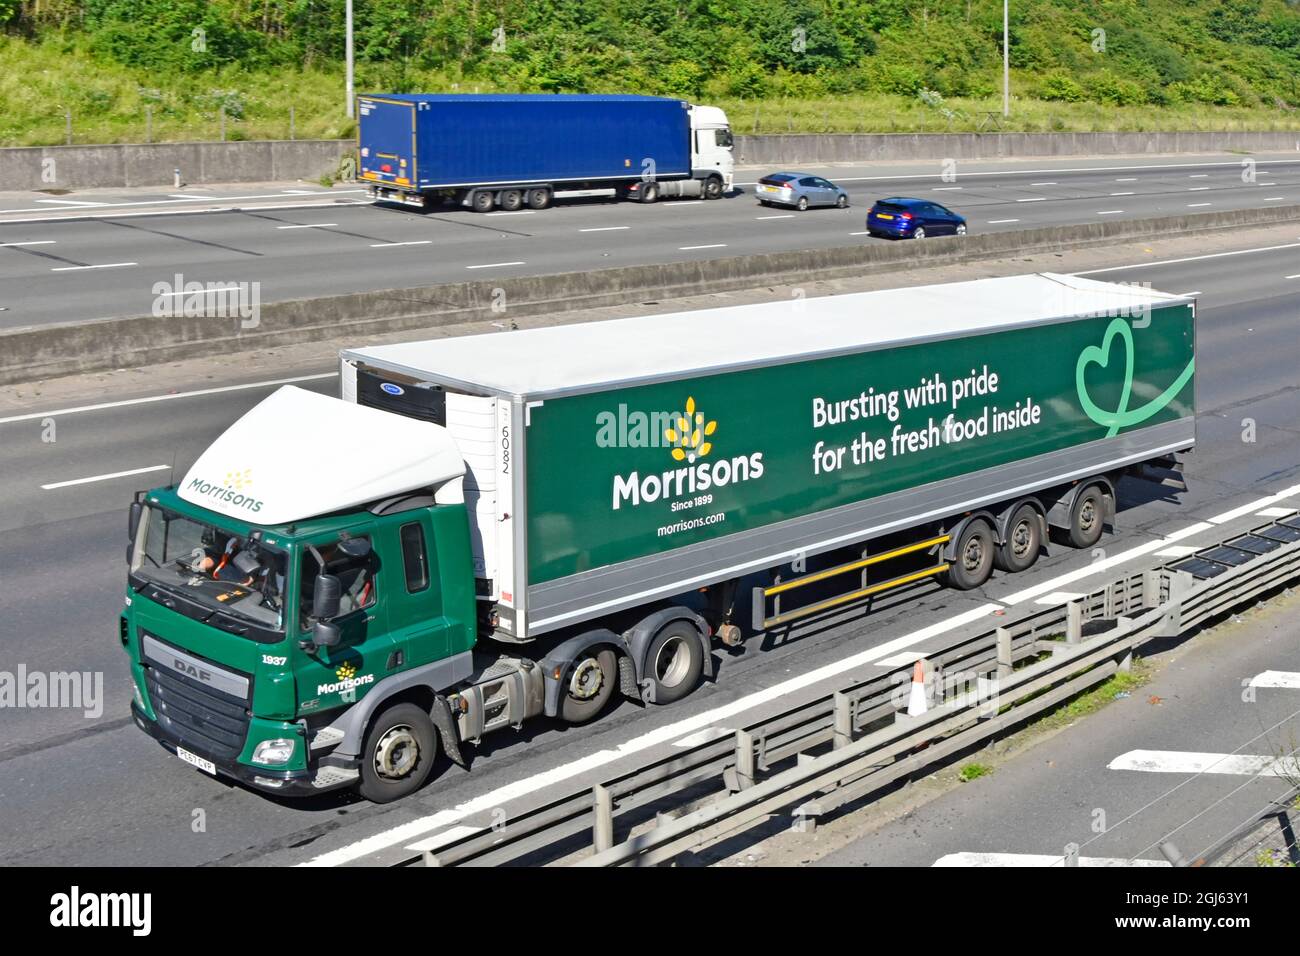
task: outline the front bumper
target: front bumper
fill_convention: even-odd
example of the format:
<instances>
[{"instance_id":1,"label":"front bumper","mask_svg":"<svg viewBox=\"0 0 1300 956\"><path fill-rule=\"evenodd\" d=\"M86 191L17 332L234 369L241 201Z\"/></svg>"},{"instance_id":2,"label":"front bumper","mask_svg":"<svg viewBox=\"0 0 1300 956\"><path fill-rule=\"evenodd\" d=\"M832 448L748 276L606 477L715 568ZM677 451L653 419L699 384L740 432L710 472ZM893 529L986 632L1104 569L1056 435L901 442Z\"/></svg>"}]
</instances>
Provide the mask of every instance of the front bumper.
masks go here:
<instances>
[{"instance_id":1,"label":"front bumper","mask_svg":"<svg viewBox=\"0 0 1300 956\"><path fill-rule=\"evenodd\" d=\"M315 766L305 770L288 771L254 767L217 757L185 741L178 741L165 731L159 723L150 719L132 701L131 714L135 724L174 755L178 746L212 763L220 774L265 793L298 796L314 795L349 786L359 781L359 760L330 755L321 759Z\"/></svg>"}]
</instances>

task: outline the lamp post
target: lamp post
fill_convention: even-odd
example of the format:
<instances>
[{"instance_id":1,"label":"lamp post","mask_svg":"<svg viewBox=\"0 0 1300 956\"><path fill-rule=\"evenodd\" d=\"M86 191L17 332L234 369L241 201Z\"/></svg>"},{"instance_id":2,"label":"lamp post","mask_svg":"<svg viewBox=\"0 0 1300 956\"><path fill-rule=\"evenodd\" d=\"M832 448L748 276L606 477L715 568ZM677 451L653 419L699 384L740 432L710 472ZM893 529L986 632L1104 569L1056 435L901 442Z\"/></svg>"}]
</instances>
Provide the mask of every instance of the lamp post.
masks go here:
<instances>
[{"instance_id":1,"label":"lamp post","mask_svg":"<svg viewBox=\"0 0 1300 956\"><path fill-rule=\"evenodd\" d=\"M354 49L353 26L353 0L346 0L346 39L346 116L350 119L355 117L354 90Z\"/></svg>"},{"instance_id":2,"label":"lamp post","mask_svg":"<svg viewBox=\"0 0 1300 956\"><path fill-rule=\"evenodd\" d=\"M1009 117L1009 0L1004 0L1003 7L1003 117Z\"/></svg>"}]
</instances>

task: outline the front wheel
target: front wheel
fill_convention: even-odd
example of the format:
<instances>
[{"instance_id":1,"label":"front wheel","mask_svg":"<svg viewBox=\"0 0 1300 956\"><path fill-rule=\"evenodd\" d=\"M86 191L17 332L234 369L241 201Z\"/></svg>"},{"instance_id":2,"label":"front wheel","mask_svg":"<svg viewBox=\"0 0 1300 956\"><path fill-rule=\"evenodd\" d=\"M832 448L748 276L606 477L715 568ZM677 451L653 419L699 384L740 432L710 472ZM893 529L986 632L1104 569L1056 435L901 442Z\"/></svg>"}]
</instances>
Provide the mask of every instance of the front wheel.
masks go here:
<instances>
[{"instance_id":1,"label":"front wheel","mask_svg":"<svg viewBox=\"0 0 1300 956\"><path fill-rule=\"evenodd\" d=\"M967 235L967 227L964 223L956 227L956 235L963 236Z\"/></svg>"},{"instance_id":2,"label":"front wheel","mask_svg":"<svg viewBox=\"0 0 1300 956\"><path fill-rule=\"evenodd\" d=\"M721 198L723 194L724 189L722 180L715 177L709 177L705 182L703 188L703 195L705 199L714 200Z\"/></svg>"},{"instance_id":3,"label":"front wheel","mask_svg":"<svg viewBox=\"0 0 1300 956\"><path fill-rule=\"evenodd\" d=\"M838 208L843 209L847 208L849 204L847 196L842 195L838 197L836 204Z\"/></svg>"},{"instance_id":4,"label":"front wheel","mask_svg":"<svg viewBox=\"0 0 1300 956\"><path fill-rule=\"evenodd\" d=\"M617 680L617 660L614 650L607 648L592 649L584 652L584 656L573 665L562 692L564 696L560 706L560 716L566 723L578 725L593 720L603 711L612 696Z\"/></svg>"},{"instance_id":5,"label":"front wheel","mask_svg":"<svg viewBox=\"0 0 1300 956\"><path fill-rule=\"evenodd\" d=\"M645 183L641 191L641 203L651 204L657 201L659 194L659 189L656 183Z\"/></svg>"},{"instance_id":6,"label":"front wheel","mask_svg":"<svg viewBox=\"0 0 1300 956\"><path fill-rule=\"evenodd\" d=\"M437 734L429 714L415 704L399 703L386 709L375 718L366 737L362 751L360 794L366 799L376 803L387 803L408 795L418 789L429 776L437 756Z\"/></svg>"}]
</instances>

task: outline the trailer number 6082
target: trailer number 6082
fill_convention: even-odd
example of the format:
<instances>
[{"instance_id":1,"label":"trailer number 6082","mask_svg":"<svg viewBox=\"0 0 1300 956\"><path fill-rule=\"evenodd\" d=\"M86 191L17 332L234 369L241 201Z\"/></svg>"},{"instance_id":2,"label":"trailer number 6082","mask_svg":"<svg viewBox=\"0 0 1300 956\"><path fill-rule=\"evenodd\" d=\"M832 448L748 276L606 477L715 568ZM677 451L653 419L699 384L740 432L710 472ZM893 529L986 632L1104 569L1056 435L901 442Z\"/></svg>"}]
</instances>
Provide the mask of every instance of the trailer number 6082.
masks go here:
<instances>
[{"instance_id":1,"label":"trailer number 6082","mask_svg":"<svg viewBox=\"0 0 1300 956\"><path fill-rule=\"evenodd\" d=\"M509 426L503 426L502 431L501 443L502 449L502 470L503 474L510 474L510 439Z\"/></svg>"}]
</instances>

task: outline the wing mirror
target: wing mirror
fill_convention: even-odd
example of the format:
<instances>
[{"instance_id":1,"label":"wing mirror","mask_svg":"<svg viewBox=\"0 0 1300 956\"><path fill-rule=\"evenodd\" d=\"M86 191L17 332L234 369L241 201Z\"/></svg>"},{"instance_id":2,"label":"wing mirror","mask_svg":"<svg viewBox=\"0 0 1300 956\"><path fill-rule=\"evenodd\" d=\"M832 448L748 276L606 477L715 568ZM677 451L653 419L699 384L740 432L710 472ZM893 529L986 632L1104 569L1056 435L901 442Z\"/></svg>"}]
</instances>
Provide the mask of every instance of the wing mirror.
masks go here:
<instances>
[{"instance_id":1,"label":"wing mirror","mask_svg":"<svg viewBox=\"0 0 1300 956\"><path fill-rule=\"evenodd\" d=\"M312 615L318 622L324 622L336 617L339 613L342 590L341 581L337 576L323 573L316 576L313 592Z\"/></svg>"},{"instance_id":2,"label":"wing mirror","mask_svg":"<svg viewBox=\"0 0 1300 956\"><path fill-rule=\"evenodd\" d=\"M341 641L341 633L337 624L331 621L323 620L316 620L313 625L312 642L317 648L326 648L336 646Z\"/></svg>"}]
</instances>

